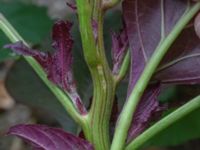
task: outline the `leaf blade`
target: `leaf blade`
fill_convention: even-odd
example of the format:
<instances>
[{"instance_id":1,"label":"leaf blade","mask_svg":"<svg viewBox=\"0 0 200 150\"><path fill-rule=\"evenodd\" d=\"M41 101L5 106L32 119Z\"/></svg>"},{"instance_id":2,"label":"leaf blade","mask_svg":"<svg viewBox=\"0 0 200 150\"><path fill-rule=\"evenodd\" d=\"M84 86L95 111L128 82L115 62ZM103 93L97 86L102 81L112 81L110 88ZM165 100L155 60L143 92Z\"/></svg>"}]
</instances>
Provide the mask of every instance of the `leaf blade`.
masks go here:
<instances>
[{"instance_id":1,"label":"leaf blade","mask_svg":"<svg viewBox=\"0 0 200 150\"><path fill-rule=\"evenodd\" d=\"M140 76L145 66L155 49L161 44L164 39L170 32L176 24L180 18L184 15L188 8L189 1L185 0L184 1L176 0L178 1L168 0L159 0L155 1L149 0L151 1L139 0L141 1L135 0L134 1L128 0L123 1L123 7L124 19L126 24L126 28L128 35L129 42L131 50L131 67L129 87L128 94L129 95Z\"/></svg>"},{"instance_id":2,"label":"leaf blade","mask_svg":"<svg viewBox=\"0 0 200 150\"><path fill-rule=\"evenodd\" d=\"M55 128L51 128L46 126L40 125L27 125L23 124L21 125L17 125L13 127L10 128L8 132L8 135L14 135L26 140L33 145L33 147L37 149L52 150L65 150L69 149L78 150L93 150L93 149L92 145L88 142L84 140L66 132L65 132L61 129Z\"/></svg>"}]
</instances>

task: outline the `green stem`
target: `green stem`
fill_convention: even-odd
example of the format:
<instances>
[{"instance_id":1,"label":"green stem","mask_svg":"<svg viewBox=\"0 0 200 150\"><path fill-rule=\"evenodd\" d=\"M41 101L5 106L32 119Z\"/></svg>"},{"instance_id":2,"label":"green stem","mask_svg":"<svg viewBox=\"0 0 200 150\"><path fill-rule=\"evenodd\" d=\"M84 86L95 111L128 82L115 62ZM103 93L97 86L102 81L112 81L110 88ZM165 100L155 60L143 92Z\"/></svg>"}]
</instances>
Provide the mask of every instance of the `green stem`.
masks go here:
<instances>
[{"instance_id":1,"label":"green stem","mask_svg":"<svg viewBox=\"0 0 200 150\"><path fill-rule=\"evenodd\" d=\"M94 92L94 96L92 104L89 115L91 127L90 132L92 132L94 145L96 150L108 150L110 146L109 129L109 123L112 107L114 94L113 94L115 89L112 87L116 86L114 85L112 77L108 75L105 75L106 71L102 66L99 66L98 69L98 75L94 78L94 87L95 85ZM101 73L101 77L100 75Z\"/></svg>"},{"instance_id":2,"label":"green stem","mask_svg":"<svg viewBox=\"0 0 200 150\"><path fill-rule=\"evenodd\" d=\"M25 59L38 75L50 90L56 97L64 107L66 110L74 120L82 126L83 124L83 119L82 117L75 108L70 99L65 93L50 81L48 79L46 75L46 74L41 67L34 58L30 57L26 57L28 56L24 57Z\"/></svg>"},{"instance_id":3,"label":"green stem","mask_svg":"<svg viewBox=\"0 0 200 150\"><path fill-rule=\"evenodd\" d=\"M96 43L93 35L92 20L92 11L91 6L87 0L78 0L76 1L78 12L79 25L81 36L83 49L84 55L86 62L90 68L96 67L100 60L98 56L98 54L96 50Z\"/></svg>"},{"instance_id":4,"label":"green stem","mask_svg":"<svg viewBox=\"0 0 200 150\"><path fill-rule=\"evenodd\" d=\"M162 119L158 122L152 126L140 135L130 143L128 145L126 148L126 150L135 150L137 149L150 139L161 131L165 129L171 125L176 122L180 119L184 117L193 111L199 108L200 106L200 96L197 96L197 97L191 100L187 103L176 110L167 116Z\"/></svg>"},{"instance_id":5,"label":"green stem","mask_svg":"<svg viewBox=\"0 0 200 150\"><path fill-rule=\"evenodd\" d=\"M93 129L92 131L93 133L93 137L96 143L97 147L94 147L98 150L108 150L110 146L109 129L109 124L111 113L114 96L115 87L113 77L107 62L104 49L103 36L103 19L101 14L99 14L98 23L98 45L97 49L99 53L102 63L97 66L97 70L94 70L93 74L94 84L94 96L90 112L90 121L92 125ZM97 137L100 139L95 139Z\"/></svg>"},{"instance_id":6,"label":"green stem","mask_svg":"<svg viewBox=\"0 0 200 150\"><path fill-rule=\"evenodd\" d=\"M84 126L84 121L82 117L77 111L73 105L69 98L65 93L52 83L48 80L46 74L41 67L34 58L27 56L26 57L24 56L25 59L30 65L37 74L47 86L51 91L57 98L64 107L66 110L75 121L81 125ZM17 32L12 26L1 13L0 15L0 28L11 41L12 42L14 43L18 41L23 41L28 47L28 45L25 41Z\"/></svg>"},{"instance_id":7,"label":"green stem","mask_svg":"<svg viewBox=\"0 0 200 150\"><path fill-rule=\"evenodd\" d=\"M119 83L125 76L129 68L130 62L130 51L128 50L125 56L120 69L119 74L115 77L116 83Z\"/></svg>"},{"instance_id":8,"label":"green stem","mask_svg":"<svg viewBox=\"0 0 200 150\"><path fill-rule=\"evenodd\" d=\"M110 150L121 150L124 148L126 139L127 138L128 130L130 126L134 112L139 101L152 76L159 64L162 59L172 44L176 39L181 32L188 23L200 9L200 3L196 3L179 21L176 25L172 31L166 38L161 45L157 48L153 54L153 55L146 66L141 76L132 92L129 97L120 115L120 116L115 132L112 145Z\"/></svg>"},{"instance_id":9,"label":"green stem","mask_svg":"<svg viewBox=\"0 0 200 150\"><path fill-rule=\"evenodd\" d=\"M114 80L107 61L106 59L105 52L103 37L103 18L104 14L101 8L102 6L102 0L94 0L90 5L85 1L81 0L77 0L77 4L79 20L79 24L81 35L85 59L87 63L92 77L94 90L93 93L93 98L91 107L88 118L89 126L88 130L83 132L87 134L91 134L88 140L94 144L95 150L108 150L110 146L109 131L109 122L112 108L113 100L114 96L115 86ZM97 24L97 33L98 37L99 38L95 39L92 29L91 25L94 20ZM91 61L92 56L96 58ZM87 39L88 36L91 39Z\"/></svg>"}]
</instances>

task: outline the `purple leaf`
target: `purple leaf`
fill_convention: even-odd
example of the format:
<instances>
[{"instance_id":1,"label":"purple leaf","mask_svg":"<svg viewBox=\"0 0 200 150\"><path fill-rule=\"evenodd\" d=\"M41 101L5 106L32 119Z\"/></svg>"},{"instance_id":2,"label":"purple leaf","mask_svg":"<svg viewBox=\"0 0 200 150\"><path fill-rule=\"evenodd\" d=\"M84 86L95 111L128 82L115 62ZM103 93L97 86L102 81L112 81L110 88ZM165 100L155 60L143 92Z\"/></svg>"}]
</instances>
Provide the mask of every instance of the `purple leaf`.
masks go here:
<instances>
[{"instance_id":1,"label":"purple leaf","mask_svg":"<svg viewBox=\"0 0 200 150\"><path fill-rule=\"evenodd\" d=\"M199 84L200 82L200 68L199 70L200 62L200 40L197 36L193 28L191 27L186 29L185 29L180 36L176 41L167 54L165 58L162 62L156 73L154 77L155 80L159 80L163 83L167 83L186 84Z\"/></svg>"},{"instance_id":2,"label":"purple leaf","mask_svg":"<svg viewBox=\"0 0 200 150\"><path fill-rule=\"evenodd\" d=\"M131 65L130 80L129 84L128 97L134 87L150 57L155 50L165 39L167 35L171 32L173 28L189 7L192 4L190 0L151 0L147 1L143 0L124 0L123 5L123 10L127 33L131 50ZM159 67L154 75L153 80L157 80L162 83L196 84L200 82L200 73L199 69L200 61L200 41L191 26L187 26L184 30L178 39L174 43L170 48L169 51L161 63ZM133 118L133 122L131 127L129 130L129 136L127 140L129 141L134 138L144 130L148 126L153 114L158 110L159 106L158 102L156 101L159 91L156 87L152 89L148 87L144 93L138 106L135 114Z\"/></svg>"},{"instance_id":3,"label":"purple leaf","mask_svg":"<svg viewBox=\"0 0 200 150\"><path fill-rule=\"evenodd\" d=\"M117 75L119 72L119 70L120 68L128 46L128 39L127 35L126 30L122 29L124 30L121 30L121 33L117 34L116 33L112 33L112 52L113 68L113 74Z\"/></svg>"},{"instance_id":4,"label":"purple leaf","mask_svg":"<svg viewBox=\"0 0 200 150\"><path fill-rule=\"evenodd\" d=\"M149 1L143 0L124 0L123 5L123 11L126 28L130 46L131 50L131 67L129 87L128 96L134 87L144 68L149 59L156 48L165 38L170 32L189 6L189 0L147 0Z\"/></svg>"},{"instance_id":5,"label":"purple leaf","mask_svg":"<svg viewBox=\"0 0 200 150\"><path fill-rule=\"evenodd\" d=\"M21 42L17 42L13 44L8 44L4 46L4 48L8 48L13 50L16 54L21 55L31 56L35 58L39 63L45 67L47 65L43 64L47 61L48 61L49 57L49 54L44 53L37 50L30 49Z\"/></svg>"},{"instance_id":6,"label":"purple leaf","mask_svg":"<svg viewBox=\"0 0 200 150\"><path fill-rule=\"evenodd\" d=\"M14 135L19 137L25 140L31 144L35 150L94 150L92 146L89 142L75 136L62 130L62 129L55 128L51 128L46 126L40 125L16 125L18 126L11 127L9 131L8 130L8 135Z\"/></svg>"},{"instance_id":7,"label":"purple leaf","mask_svg":"<svg viewBox=\"0 0 200 150\"><path fill-rule=\"evenodd\" d=\"M53 41L52 45L55 49L56 50L53 54L40 52L30 49L21 42L13 43L15 44L10 44L5 46L6 48L10 48L15 52L21 55L32 56L37 60L44 69L48 75L48 79L68 92L74 104L77 108L81 114L85 114L86 110L82 103L80 98L77 92L76 85L73 77L72 68L72 50L73 42L72 38L70 34L70 30L72 26L72 23L68 22L61 21L57 21L53 27L52 37Z\"/></svg>"},{"instance_id":8,"label":"purple leaf","mask_svg":"<svg viewBox=\"0 0 200 150\"><path fill-rule=\"evenodd\" d=\"M53 27L52 37L53 41L53 43L52 45L56 50L52 57L52 61L53 61L51 70L49 70L49 75L48 73L50 80L51 80L59 85L63 88L69 91L69 92L74 90L73 80L72 73L72 49L73 41L72 39L69 31L70 31L72 25L70 22L58 21Z\"/></svg>"},{"instance_id":9,"label":"purple leaf","mask_svg":"<svg viewBox=\"0 0 200 150\"><path fill-rule=\"evenodd\" d=\"M150 85L146 90L143 96L140 101L136 110L136 112L133 117L132 124L129 130L128 134L127 143L136 137L147 128L150 124L150 123L154 118L155 114L162 110L164 108L160 106L158 100L158 96L160 92L160 84L153 84L155 85Z\"/></svg>"}]
</instances>

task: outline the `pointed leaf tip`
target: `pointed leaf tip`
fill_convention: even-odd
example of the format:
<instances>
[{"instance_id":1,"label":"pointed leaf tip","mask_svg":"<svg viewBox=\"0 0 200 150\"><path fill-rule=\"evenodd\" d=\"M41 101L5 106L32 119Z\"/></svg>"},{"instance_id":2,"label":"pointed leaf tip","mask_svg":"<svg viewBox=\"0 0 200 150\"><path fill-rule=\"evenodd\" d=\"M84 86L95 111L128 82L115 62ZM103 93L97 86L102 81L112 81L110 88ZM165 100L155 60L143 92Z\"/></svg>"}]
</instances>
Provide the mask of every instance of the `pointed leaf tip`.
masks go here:
<instances>
[{"instance_id":1,"label":"pointed leaf tip","mask_svg":"<svg viewBox=\"0 0 200 150\"><path fill-rule=\"evenodd\" d=\"M30 56L34 57L42 66L44 62L48 59L48 55L47 55L44 53L40 51L31 49L24 44L22 43L24 42L19 41L17 42L12 44L8 44L4 46L4 48L8 48L12 50L14 50L12 51L19 55Z\"/></svg>"}]
</instances>

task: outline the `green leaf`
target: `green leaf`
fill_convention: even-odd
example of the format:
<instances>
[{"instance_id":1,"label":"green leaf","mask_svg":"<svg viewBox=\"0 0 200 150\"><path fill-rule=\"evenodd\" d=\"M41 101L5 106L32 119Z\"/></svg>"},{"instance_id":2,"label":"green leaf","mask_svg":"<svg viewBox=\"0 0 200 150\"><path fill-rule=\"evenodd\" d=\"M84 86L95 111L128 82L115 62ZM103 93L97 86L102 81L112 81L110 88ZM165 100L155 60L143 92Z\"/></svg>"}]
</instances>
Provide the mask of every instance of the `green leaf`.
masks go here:
<instances>
[{"instance_id":1,"label":"green leaf","mask_svg":"<svg viewBox=\"0 0 200 150\"><path fill-rule=\"evenodd\" d=\"M11 51L7 50L5 50L2 48L5 43L9 43L9 40L4 36L2 31L0 31L0 62L13 56L15 56L11 54Z\"/></svg>"},{"instance_id":2,"label":"green leaf","mask_svg":"<svg viewBox=\"0 0 200 150\"><path fill-rule=\"evenodd\" d=\"M2 13L16 29L19 33L26 41L31 43L32 45L40 43L44 39L49 36L49 31L51 31L52 22L47 15L47 11L46 8L38 7L33 5L20 3L21 2L0 2L0 13ZM9 51L2 48L6 43L10 43L9 41L2 32L1 30L0 33L0 61L4 61L2 60L15 56L9 52Z\"/></svg>"},{"instance_id":3,"label":"green leaf","mask_svg":"<svg viewBox=\"0 0 200 150\"><path fill-rule=\"evenodd\" d=\"M160 133L152 139L151 139L149 143L150 145L163 146L173 146L178 145L193 139L200 138L200 118L199 120L200 113L200 109L198 109L180 120L176 123L172 125Z\"/></svg>"},{"instance_id":4,"label":"green leaf","mask_svg":"<svg viewBox=\"0 0 200 150\"><path fill-rule=\"evenodd\" d=\"M13 66L8 74L6 82L6 86L10 94L14 97L16 101L32 107L48 114L48 117L52 118L56 120L61 124L63 128L70 132L75 133L76 133L77 129L77 125L72 121L63 107L60 103L55 97L41 81L34 71L31 68L23 59L19 59Z\"/></svg>"}]
</instances>

